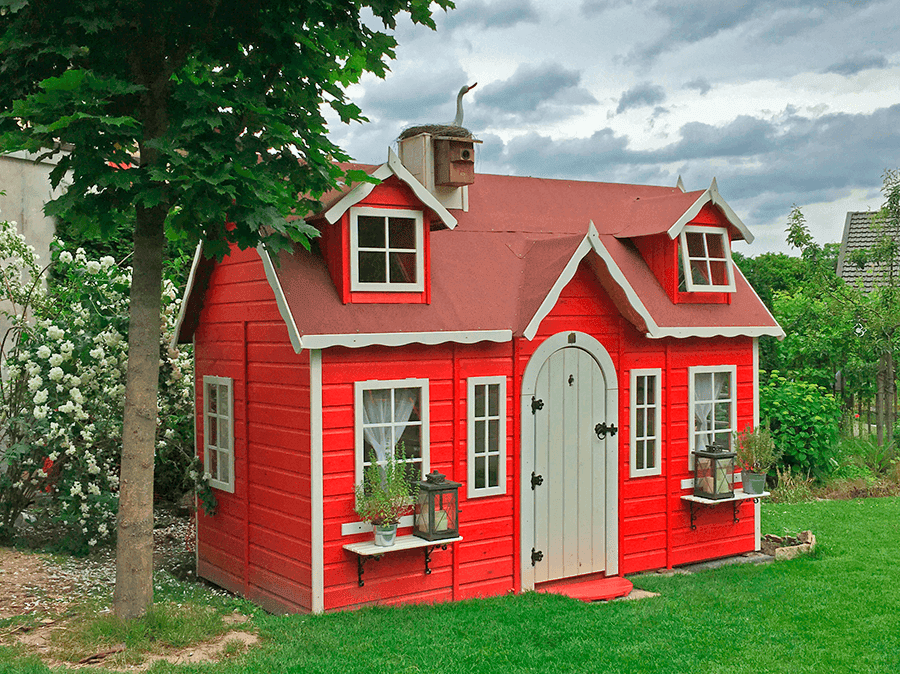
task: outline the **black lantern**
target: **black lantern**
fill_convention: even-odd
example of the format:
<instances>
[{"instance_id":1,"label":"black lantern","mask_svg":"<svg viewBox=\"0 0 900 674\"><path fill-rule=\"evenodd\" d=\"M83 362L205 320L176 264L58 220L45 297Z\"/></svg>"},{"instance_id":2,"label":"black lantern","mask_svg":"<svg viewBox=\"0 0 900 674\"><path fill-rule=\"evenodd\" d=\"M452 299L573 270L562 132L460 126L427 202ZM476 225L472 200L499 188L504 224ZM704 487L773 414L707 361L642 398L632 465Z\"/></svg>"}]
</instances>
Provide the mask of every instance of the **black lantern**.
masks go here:
<instances>
[{"instance_id":1,"label":"black lantern","mask_svg":"<svg viewBox=\"0 0 900 674\"><path fill-rule=\"evenodd\" d=\"M459 537L458 513L458 490L460 483L447 480L445 476L439 472L435 471L428 474L425 480L418 483L419 490L415 510L414 535L427 540L432 541Z\"/></svg>"},{"instance_id":2,"label":"black lantern","mask_svg":"<svg viewBox=\"0 0 900 674\"><path fill-rule=\"evenodd\" d=\"M716 500L732 498L734 494L734 470L736 453L717 445L708 445L705 450L694 450L695 462L694 496Z\"/></svg>"}]
</instances>

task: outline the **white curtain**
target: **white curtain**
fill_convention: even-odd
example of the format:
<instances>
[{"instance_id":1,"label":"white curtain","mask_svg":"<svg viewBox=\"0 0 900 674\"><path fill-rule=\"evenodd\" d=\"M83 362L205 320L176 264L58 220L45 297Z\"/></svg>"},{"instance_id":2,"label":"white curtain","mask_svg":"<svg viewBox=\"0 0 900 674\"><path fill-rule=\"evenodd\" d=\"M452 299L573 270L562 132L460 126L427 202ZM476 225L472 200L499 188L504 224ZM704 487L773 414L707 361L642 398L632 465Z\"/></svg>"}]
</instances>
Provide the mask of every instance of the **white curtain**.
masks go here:
<instances>
[{"instance_id":1,"label":"white curtain","mask_svg":"<svg viewBox=\"0 0 900 674\"><path fill-rule=\"evenodd\" d=\"M380 463L385 461L390 450L390 453L403 434L418 400L419 389L379 389L363 391L363 430L365 438L372 446L376 455L376 460Z\"/></svg>"},{"instance_id":2,"label":"white curtain","mask_svg":"<svg viewBox=\"0 0 900 674\"><path fill-rule=\"evenodd\" d=\"M695 404L694 411L698 432L695 433L695 449L706 449L707 445L712 445L715 439L715 427L713 415L714 401L718 400L728 383L730 377L727 373L701 373L694 376L694 392ZM715 382L715 391L712 390Z\"/></svg>"}]
</instances>

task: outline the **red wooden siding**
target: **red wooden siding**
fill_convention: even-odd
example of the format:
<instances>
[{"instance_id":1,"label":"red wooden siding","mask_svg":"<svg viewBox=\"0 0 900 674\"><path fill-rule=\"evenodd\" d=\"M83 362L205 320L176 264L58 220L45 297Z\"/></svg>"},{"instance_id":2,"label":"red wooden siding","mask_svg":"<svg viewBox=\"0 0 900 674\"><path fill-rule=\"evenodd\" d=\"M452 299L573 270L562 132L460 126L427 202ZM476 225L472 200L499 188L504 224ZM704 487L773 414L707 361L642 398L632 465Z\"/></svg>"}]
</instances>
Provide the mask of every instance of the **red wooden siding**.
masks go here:
<instances>
[{"instance_id":1,"label":"red wooden siding","mask_svg":"<svg viewBox=\"0 0 900 674\"><path fill-rule=\"evenodd\" d=\"M584 262L561 294L557 304L544 320L533 342L518 339L515 380L520 381L531 356L543 340L559 331L576 330L590 334L603 344L615 364L619 389L619 536L620 573L624 574L688 563L753 550L754 542L753 504L747 501L739 507L740 522L734 525L732 506L728 504L702 509L697 518L697 530L690 530L688 505L680 497L691 492L681 488L681 480L693 477L688 468L689 411L688 406L688 368L696 366L737 365L737 422L740 429L753 421L753 379L752 342L751 338L675 339L651 340L638 333L619 313ZM658 368L662 370L661 392L662 472L660 476L629 478L630 444L630 372L631 368Z\"/></svg>"},{"instance_id":2,"label":"red wooden siding","mask_svg":"<svg viewBox=\"0 0 900 674\"><path fill-rule=\"evenodd\" d=\"M295 354L257 252L235 250L213 271L195 341L198 428L198 447L203 447L202 379L205 374L233 378L234 408L235 494L215 489L218 506L216 516L198 516L198 574L228 589L245 595L270 610L308 611L311 607L309 433L309 353Z\"/></svg>"},{"instance_id":3,"label":"red wooden siding","mask_svg":"<svg viewBox=\"0 0 900 674\"><path fill-rule=\"evenodd\" d=\"M323 386L325 589L325 610L357 606L372 602L387 603L447 600L504 593L513 590L514 501L513 494L512 381L507 380L507 494L467 500L464 486L460 491L461 533L465 540L432 554L432 575L424 575L424 551L420 549L384 555L380 561L366 562L363 588L358 587L356 557L342 549L343 544L371 539L371 533L342 536L342 524L359 520L353 510L355 451L354 381L420 378L428 379L430 435L430 470L439 470L451 479L466 483L466 429L467 377L511 374L511 344L471 345L410 346L399 349L376 347L358 350L337 348L324 351L322 369ZM410 529L400 529L399 535L410 534Z\"/></svg>"}]
</instances>

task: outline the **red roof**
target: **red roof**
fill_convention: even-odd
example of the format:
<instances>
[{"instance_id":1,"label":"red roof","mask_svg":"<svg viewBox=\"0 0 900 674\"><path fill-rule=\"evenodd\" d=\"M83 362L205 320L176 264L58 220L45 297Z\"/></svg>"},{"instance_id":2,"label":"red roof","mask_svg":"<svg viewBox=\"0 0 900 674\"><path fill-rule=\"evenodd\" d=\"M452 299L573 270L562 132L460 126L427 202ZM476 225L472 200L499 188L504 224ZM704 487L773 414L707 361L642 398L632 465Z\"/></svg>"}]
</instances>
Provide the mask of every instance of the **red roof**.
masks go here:
<instances>
[{"instance_id":1,"label":"red roof","mask_svg":"<svg viewBox=\"0 0 900 674\"><path fill-rule=\"evenodd\" d=\"M398 344L412 342L437 343L443 341L507 341L514 335L531 336L581 262L588 262L624 316L650 337L784 335L779 326L740 273L736 274L736 289L730 304L673 304L629 238L667 232L698 204L720 198L714 190L685 193L676 188L500 176L479 174L468 190L468 211L453 210L458 226L431 232L431 304L343 304L321 256L297 246L294 254L280 253L279 264L269 266L270 280L282 304L288 326L296 324L295 347L320 348L332 345ZM353 186L331 193L323 200L328 207L338 202ZM734 230L738 236L746 229L739 221ZM371 173L375 166L354 166ZM189 320L181 332L191 332Z\"/></svg>"}]
</instances>

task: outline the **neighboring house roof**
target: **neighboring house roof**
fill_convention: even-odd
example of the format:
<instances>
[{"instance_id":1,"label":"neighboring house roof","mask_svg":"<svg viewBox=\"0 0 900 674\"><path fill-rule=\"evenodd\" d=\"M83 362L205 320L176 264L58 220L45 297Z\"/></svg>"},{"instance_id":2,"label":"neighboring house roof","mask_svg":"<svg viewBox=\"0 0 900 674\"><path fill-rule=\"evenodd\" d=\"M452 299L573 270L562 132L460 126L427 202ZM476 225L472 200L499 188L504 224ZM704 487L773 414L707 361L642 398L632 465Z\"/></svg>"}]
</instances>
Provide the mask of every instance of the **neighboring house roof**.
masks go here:
<instances>
[{"instance_id":1,"label":"neighboring house roof","mask_svg":"<svg viewBox=\"0 0 900 674\"><path fill-rule=\"evenodd\" d=\"M734 238L752 240L751 234L718 194L714 181L709 190L686 193L677 188L502 176L479 174L468 190L468 211L454 211L455 223L430 233L431 304L343 304L321 255L296 245L293 253L281 252L275 264L265 249L259 249L295 349L336 346L399 345L410 343L508 341L515 335L531 339L582 262L589 264L619 310L641 332L652 338L785 335L738 270L731 304L673 304L630 238L665 233L674 240L685 224L710 202L722 209ZM323 198L324 216L357 203L353 185ZM190 339L196 317L175 334L182 342ZM197 302L189 287L183 310L197 311ZM391 161L381 167L359 167L368 172L396 170ZM212 268L198 261L201 276ZM440 216L438 208L422 202ZM198 289L204 286L202 278L196 280Z\"/></svg>"},{"instance_id":2,"label":"neighboring house roof","mask_svg":"<svg viewBox=\"0 0 900 674\"><path fill-rule=\"evenodd\" d=\"M861 267L852 262L851 258L854 252L867 250L875 246L884 234L883 227L876 223L877 212L868 211L866 212L848 212L846 218L837 264L836 274L848 283L860 286L867 291L871 290L875 281L877 274L875 266L871 263ZM894 262L894 275L900 274L900 258Z\"/></svg>"}]
</instances>

